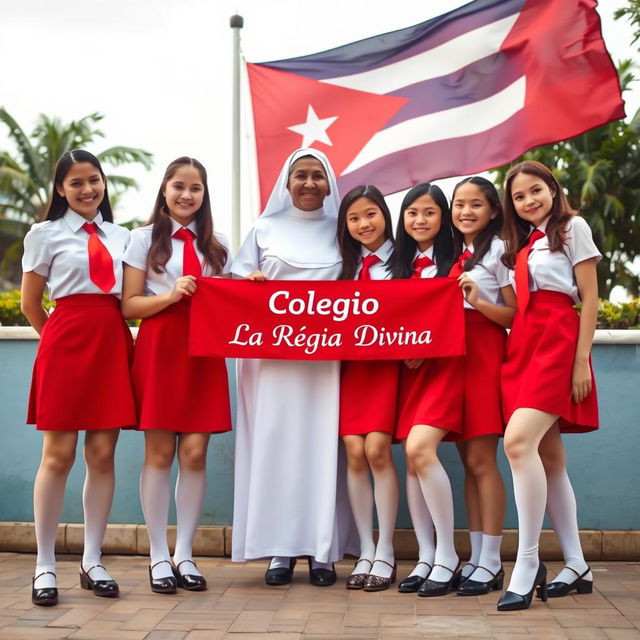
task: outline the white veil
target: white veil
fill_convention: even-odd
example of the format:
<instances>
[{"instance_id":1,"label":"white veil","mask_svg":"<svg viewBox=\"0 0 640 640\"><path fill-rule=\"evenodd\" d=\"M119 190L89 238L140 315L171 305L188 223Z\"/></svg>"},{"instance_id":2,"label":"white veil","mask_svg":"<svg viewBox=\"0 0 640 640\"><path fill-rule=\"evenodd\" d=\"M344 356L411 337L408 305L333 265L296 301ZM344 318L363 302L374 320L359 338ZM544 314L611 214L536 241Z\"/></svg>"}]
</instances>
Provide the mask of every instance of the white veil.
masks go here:
<instances>
[{"instance_id":1,"label":"white veil","mask_svg":"<svg viewBox=\"0 0 640 640\"><path fill-rule=\"evenodd\" d=\"M325 198L323 206L326 215L337 218L340 201L335 174L325 154L313 148L302 148L293 152L287 159L276 182L265 208L260 217L264 218L294 206L287 187L291 166L299 158L305 156L313 156L321 162L326 172L329 188L329 193Z\"/></svg>"}]
</instances>

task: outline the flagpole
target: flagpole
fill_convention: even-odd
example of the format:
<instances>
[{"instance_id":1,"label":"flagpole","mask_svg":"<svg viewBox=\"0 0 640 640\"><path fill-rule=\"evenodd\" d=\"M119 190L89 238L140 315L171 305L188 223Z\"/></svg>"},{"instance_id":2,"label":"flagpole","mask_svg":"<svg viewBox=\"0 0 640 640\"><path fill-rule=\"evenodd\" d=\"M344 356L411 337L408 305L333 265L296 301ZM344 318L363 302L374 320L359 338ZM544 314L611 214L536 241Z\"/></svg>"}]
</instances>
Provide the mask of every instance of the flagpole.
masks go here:
<instances>
[{"instance_id":1,"label":"flagpole","mask_svg":"<svg viewBox=\"0 0 640 640\"><path fill-rule=\"evenodd\" d=\"M230 26L233 31L233 69L232 112L232 217L231 248L234 253L238 250L240 243L241 226L240 221L240 116L240 31L243 27L243 16L233 14L230 18Z\"/></svg>"}]
</instances>

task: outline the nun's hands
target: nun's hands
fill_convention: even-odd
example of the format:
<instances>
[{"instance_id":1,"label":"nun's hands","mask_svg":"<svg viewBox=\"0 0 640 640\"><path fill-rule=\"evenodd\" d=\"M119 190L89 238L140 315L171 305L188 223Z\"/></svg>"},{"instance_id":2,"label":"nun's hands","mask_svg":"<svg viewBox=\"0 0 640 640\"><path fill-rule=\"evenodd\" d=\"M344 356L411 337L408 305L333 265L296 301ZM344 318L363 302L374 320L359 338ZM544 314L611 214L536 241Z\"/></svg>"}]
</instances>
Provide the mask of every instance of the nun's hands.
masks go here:
<instances>
[{"instance_id":1,"label":"nun's hands","mask_svg":"<svg viewBox=\"0 0 640 640\"><path fill-rule=\"evenodd\" d=\"M410 369L415 369L419 368L422 364L424 360L424 358L415 358L411 359L406 359L404 360L404 364Z\"/></svg>"},{"instance_id":2,"label":"nun's hands","mask_svg":"<svg viewBox=\"0 0 640 640\"><path fill-rule=\"evenodd\" d=\"M187 276L182 276L177 279L172 290L169 295L169 299L171 303L175 303L179 301L185 296L190 297L196 290L197 286L195 277L191 275L185 275Z\"/></svg>"},{"instance_id":3,"label":"nun's hands","mask_svg":"<svg viewBox=\"0 0 640 640\"><path fill-rule=\"evenodd\" d=\"M580 403L585 399L592 389L591 370L589 363L583 361L575 360L574 363L572 377L572 394L575 402Z\"/></svg>"},{"instance_id":4,"label":"nun's hands","mask_svg":"<svg viewBox=\"0 0 640 640\"><path fill-rule=\"evenodd\" d=\"M260 270L259 269L252 272L246 276L246 279L252 281L267 281L268 279L264 273Z\"/></svg>"}]
</instances>

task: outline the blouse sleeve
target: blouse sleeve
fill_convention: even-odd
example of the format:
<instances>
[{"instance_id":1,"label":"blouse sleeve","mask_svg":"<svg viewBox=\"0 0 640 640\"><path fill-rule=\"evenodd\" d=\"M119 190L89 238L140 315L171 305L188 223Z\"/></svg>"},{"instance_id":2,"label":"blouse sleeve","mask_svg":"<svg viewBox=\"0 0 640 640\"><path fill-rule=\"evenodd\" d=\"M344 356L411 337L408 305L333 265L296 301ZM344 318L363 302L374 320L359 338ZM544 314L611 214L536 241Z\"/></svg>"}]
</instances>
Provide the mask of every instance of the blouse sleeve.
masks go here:
<instances>
[{"instance_id":1,"label":"blouse sleeve","mask_svg":"<svg viewBox=\"0 0 640 640\"><path fill-rule=\"evenodd\" d=\"M31 229L24 238L24 252L22 260L22 268L23 272L33 272L45 277L49 276L49 271L53 258L51 250L52 244L48 240L46 230L47 222L33 224Z\"/></svg>"},{"instance_id":2,"label":"blouse sleeve","mask_svg":"<svg viewBox=\"0 0 640 640\"><path fill-rule=\"evenodd\" d=\"M260 249L257 240L257 232L255 227L250 230L234 259L231 266L231 272L240 277L245 277L260 267Z\"/></svg>"},{"instance_id":3,"label":"blouse sleeve","mask_svg":"<svg viewBox=\"0 0 640 640\"><path fill-rule=\"evenodd\" d=\"M223 275L231 271L232 259L231 250L229 244L228 238L223 234L215 232L216 239L226 248L227 252L226 260L222 270Z\"/></svg>"},{"instance_id":4,"label":"blouse sleeve","mask_svg":"<svg viewBox=\"0 0 640 640\"><path fill-rule=\"evenodd\" d=\"M135 268L145 271L147 270L147 261L150 244L151 234L140 228L131 231L129 243L123 255L123 262Z\"/></svg>"},{"instance_id":5,"label":"blouse sleeve","mask_svg":"<svg viewBox=\"0 0 640 640\"><path fill-rule=\"evenodd\" d=\"M581 216L574 216L567 225L567 230L565 251L571 262L572 266L591 258L596 258L598 262L602 257L593 240L591 229L586 221Z\"/></svg>"}]
</instances>

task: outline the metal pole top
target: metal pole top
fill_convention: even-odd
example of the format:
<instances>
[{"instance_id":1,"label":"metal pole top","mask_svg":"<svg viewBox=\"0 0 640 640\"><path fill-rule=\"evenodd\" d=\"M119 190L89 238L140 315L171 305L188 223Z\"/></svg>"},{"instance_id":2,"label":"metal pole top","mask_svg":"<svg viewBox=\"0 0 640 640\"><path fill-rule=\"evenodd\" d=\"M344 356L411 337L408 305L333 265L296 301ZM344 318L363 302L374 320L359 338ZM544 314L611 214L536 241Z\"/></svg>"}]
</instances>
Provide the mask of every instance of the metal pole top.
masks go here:
<instances>
[{"instance_id":1,"label":"metal pole top","mask_svg":"<svg viewBox=\"0 0 640 640\"><path fill-rule=\"evenodd\" d=\"M239 15L234 15L230 17L230 27L233 28L239 28L239 29L243 28L243 17Z\"/></svg>"}]
</instances>

